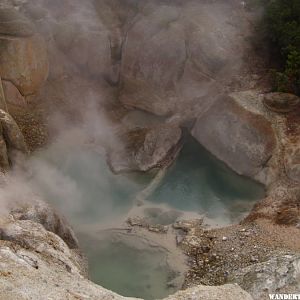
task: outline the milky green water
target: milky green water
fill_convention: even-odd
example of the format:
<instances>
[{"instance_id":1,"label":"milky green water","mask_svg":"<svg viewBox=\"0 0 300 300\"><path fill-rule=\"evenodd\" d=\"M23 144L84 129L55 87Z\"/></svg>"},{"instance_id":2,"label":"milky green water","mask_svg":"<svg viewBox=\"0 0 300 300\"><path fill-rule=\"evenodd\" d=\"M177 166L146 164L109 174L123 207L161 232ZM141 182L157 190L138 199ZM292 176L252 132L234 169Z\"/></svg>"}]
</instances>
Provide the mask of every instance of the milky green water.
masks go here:
<instances>
[{"instance_id":1,"label":"milky green water","mask_svg":"<svg viewBox=\"0 0 300 300\"><path fill-rule=\"evenodd\" d=\"M228 223L235 222L242 218L245 213L249 212L256 200L260 199L264 196L265 192L263 185L237 174L230 169L223 163L218 160L196 141L191 136L188 140L175 164L171 167L163 181L157 190L148 198L155 203L166 203L175 208L180 210L204 213L210 218L218 220L222 223Z\"/></svg>"},{"instance_id":2,"label":"milky green water","mask_svg":"<svg viewBox=\"0 0 300 300\"><path fill-rule=\"evenodd\" d=\"M93 280L98 283L107 288L125 296L133 296L142 298L147 300L163 298L175 292L179 287L173 286L172 281L178 274L171 269L167 261L167 254L165 250L158 247L153 247L136 240L136 237L131 237L131 241L123 241L122 238L114 238L112 231L103 239L97 241L86 236L80 238L84 244L89 246L85 249L89 259L89 270Z\"/></svg>"},{"instance_id":3,"label":"milky green water","mask_svg":"<svg viewBox=\"0 0 300 300\"><path fill-rule=\"evenodd\" d=\"M166 254L162 249L142 247L136 247L134 243L125 243L121 240L103 237L101 232L84 231L89 225L102 224L116 220L123 219L134 204L134 199L138 192L144 189L150 181L151 176L143 175L115 175L111 173L104 159L95 152L75 147L57 144L40 153L39 157L33 160L31 164L32 180L41 193L65 215L77 231L81 244L89 260L91 279L100 285L126 296L138 297L149 299L162 298L173 292L175 288L168 284L174 275L166 263ZM170 169L158 188L148 199L154 204L164 203L177 210L205 213L211 218L226 224L237 220L252 207L253 203L264 195L264 190L262 186L246 178L237 175L211 155L191 137L179 156L177 161Z\"/></svg>"}]
</instances>

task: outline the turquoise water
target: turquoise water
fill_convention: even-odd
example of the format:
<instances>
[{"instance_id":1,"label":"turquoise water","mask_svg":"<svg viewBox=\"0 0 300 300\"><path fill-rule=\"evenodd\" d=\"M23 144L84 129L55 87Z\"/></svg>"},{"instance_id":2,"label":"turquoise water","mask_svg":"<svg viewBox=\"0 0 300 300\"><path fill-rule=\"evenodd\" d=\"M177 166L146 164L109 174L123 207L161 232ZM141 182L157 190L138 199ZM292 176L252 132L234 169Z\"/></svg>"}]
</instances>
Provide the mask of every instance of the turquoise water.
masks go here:
<instances>
[{"instance_id":1,"label":"turquoise water","mask_svg":"<svg viewBox=\"0 0 300 300\"><path fill-rule=\"evenodd\" d=\"M147 175L139 176L132 174L130 176L116 175L112 173L106 163L105 159L95 152L91 150L84 149L57 145L53 146L42 152L30 162L33 176L32 181L46 199L57 207L70 221L75 227L88 224L109 222L115 218L119 218L127 213L133 205L133 201L137 192L144 188L150 180Z\"/></svg>"},{"instance_id":2,"label":"turquoise water","mask_svg":"<svg viewBox=\"0 0 300 300\"><path fill-rule=\"evenodd\" d=\"M237 174L227 167L225 164L218 160L196 141L191 136L179 156L175 164L171 167L163 181L157 190L148 199L155 203L166 203L179 210L204 213L211 218L218 219L222 219L226 222L236 221L245 213L249 212L256 200L260 199L264 196L265 192L263 185Z\"/></svg>"},{"instance_id":3,"label":"turquoise water","mask_svg":"<svg viewBox=\"0 0 300 300\"><path fill-rule=\"evenodd\" d=\"M123 220L133 206L136 195L146 187L152 177L144 174L120 175L115 175L111 173L103 157L94 151L72 145L56 143L48 149L43 151L30 162L31 182L45 198L62 212L74 227L89 261L91 280L107 288L126 296L139 297L151 300L164 297L176 290L175 286L168 284L174 276L166 262L166 254L162 249L144 246L140 247L137 240L130 243L126 243L109 235L105 238L99 229L103 223ZM165 214L160 214L156 207L145 210L155 220L163 220L166 224L182 211L206 213L208 217L227 223L238 220L244 213L248 212L255 201L264 196L264 190L262 186L253 181L236 174L215 158L194 140L190 138L180 154L176 162L169 170L157 190L147 200L155 204L167 204L171 210ZM93 225L98 225L98 231L94 229Z\"/></svg>"}]
</instances>

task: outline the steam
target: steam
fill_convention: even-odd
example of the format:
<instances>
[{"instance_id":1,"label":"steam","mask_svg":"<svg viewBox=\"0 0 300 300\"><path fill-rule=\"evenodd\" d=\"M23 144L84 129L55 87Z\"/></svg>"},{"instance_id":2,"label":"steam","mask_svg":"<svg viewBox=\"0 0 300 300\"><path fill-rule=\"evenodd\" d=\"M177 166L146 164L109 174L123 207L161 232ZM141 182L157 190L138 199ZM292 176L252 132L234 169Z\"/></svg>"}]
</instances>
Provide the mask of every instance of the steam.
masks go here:
<instances>
[{"instance_id":1,"label":"steam","mask_svg":"<svg viewBox=\"0 0 300 300\"><path fill-rule=\"evenodd\" d=\"M7 213L10 206L17 202L27 202L35 195L52 198L51 202L56 203L62 212L68 215L79 215L86 207L89 196L80 183L80 179L88 181L91 192L98 193L97 207L93 206L101 216L113 215L116 206L113 202L112 196L119 188L131 193L138 190L139 186L129 178L111 175L105 163L105 154L108 149L122 147L121 143L116 136L123 124L117 125L107 116L106 105L120 105L117 100L122 82L119 81L123 47L128 29L136 19L136 11L142 11L141 16L147 18L152 14L154 5L153 1L117 0L110 1L102 0L95 1L65 0L14 0L14 5L36 23L37 28L47 41L49 50L50 66L49 80L37 98L43 101L47 98L52 112L49 118L49 125L52 134L49 146L35 153L28 161L18 163L9 175L8 183L0 191L0 208L2 213ZM212 52L215 56L224 58L231 47L227 35L240 35L234 26L228 25L210 39L203 39L202 45L196 41L198 32L194 30L194 24L190 24L191 34L195 34L195 39L191 40L187 55L192 56L202 50L204 63L210 59L205 55ZM215 90L210 79L206 82L201 76L203 83L199 90L199 78L189 68L193 64L202 71L203 66L192 58L182 71L184 78L182 86L191 81L187 89L179 86L182 98L189 97L198 104L204 102L208 93ZM211 7L206 5L209 1L202 1L205 5L205 11L212 16L207 21L222 19L233 13L229 6L224 5L225 1L213 1ZM237 72L235 67L241 62L234 52L230 58L233 62L218 75L225 78L231 77ZM154 1L163 5L162 13L155 17L163 19L163 11L168 11L169 6L176 5L181 8L184 1L162 1ZM215 59L212 64L212 70L207 71L212 73L223 63ZM241 9L245 2L230 1L235 8ZM193 16L197 13L192 4L186 11L190 11ZM70 176L70 168L77 161L73 171L77 176ZM163 26L172 26L173 19L169 22L164 22ZM225 44L215 46L221 39ZM85 166L84 171L77 166ZM174 49L165 49L168 53ZM204 76L208 75L204 67ZM176 13L176 18L181 16ZM150 38L152 32L148 32ZM184 22L188 21L186 16ZM216 13L211 12L215 9Z\"/></svg>"}]
</instances>

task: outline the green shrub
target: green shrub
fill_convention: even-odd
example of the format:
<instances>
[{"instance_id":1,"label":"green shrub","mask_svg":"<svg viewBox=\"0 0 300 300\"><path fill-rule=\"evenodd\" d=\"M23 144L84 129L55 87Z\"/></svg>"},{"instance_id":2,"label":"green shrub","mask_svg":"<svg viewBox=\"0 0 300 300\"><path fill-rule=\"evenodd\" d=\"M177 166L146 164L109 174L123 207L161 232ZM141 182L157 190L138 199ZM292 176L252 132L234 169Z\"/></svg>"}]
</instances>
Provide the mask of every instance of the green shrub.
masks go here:
<instances>
[{"instance_id":1,"label":"green shrub","mask_svg":"<svg viewBox=\"0 0 300 300\"><path fill-rule=\"evenodd\" d=\"M274 73L276 77L274 81L276 90L286 92L300 93L300 0L270 0L266 8L266 24L268 37L273 48L273 52L278 54L280 65L280 69Z\"/></svg>"}]
</instances>

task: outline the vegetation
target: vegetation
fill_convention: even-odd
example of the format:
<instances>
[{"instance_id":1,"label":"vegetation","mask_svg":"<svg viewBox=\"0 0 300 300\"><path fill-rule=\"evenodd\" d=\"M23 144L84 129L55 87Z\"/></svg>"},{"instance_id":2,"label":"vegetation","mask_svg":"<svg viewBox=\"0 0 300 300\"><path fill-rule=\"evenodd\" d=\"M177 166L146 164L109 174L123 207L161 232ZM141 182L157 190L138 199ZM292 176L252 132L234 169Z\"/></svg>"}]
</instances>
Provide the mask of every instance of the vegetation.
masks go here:
<instances>
[{"instance_id":1,"label":"vegetation","mask_svg":"<svg viewBox=\"0 0 300 300\"><path fill-rule=\"evenodd\" d=\"M274 88L278 91L300 94L300 0L271 0L267 3L266 12L266 24L267 34L274 54L278 55L279 66L278 70L274 71Z\"/></svg>"}]
</instances>

